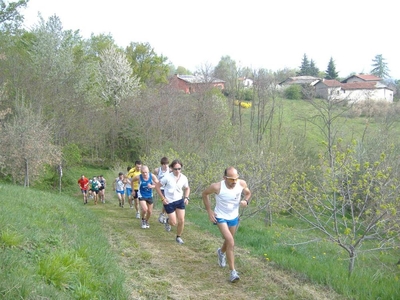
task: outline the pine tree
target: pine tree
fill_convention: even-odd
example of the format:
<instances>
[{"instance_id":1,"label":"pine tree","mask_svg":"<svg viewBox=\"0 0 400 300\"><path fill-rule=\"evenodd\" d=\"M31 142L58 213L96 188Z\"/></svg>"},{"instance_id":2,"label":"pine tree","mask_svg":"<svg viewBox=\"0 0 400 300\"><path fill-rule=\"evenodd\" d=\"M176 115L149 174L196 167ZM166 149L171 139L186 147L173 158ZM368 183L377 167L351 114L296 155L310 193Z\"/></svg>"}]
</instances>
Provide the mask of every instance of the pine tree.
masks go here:
<instances>
[{"instance_id":1,"label":"pine tree","mask_svg":"<svg viewBox=\"0 0 400 300\"><path fill-rule=\"evenodd\" d=\"M373 62L372 67L374 68L369 72L374 75L383 79L389 78L389 71L390 71L386 62L381 53L380 55L376 55L374 59L372 60Z\"/></svg>"},{"instance_id":2,"label":"pine tree","mask_svg":"<svg viewBox=\"0 0 400 300\"><path fill-rule=\"evenodd\" d=\"M310 62L310 64L309 71L308 69L308 74L305 74L311 76L318 77L319 73L319 69L316 67L315 63L312 58Z\"/></svg>"},{"instance_id":3,"label":"pine tree","mask_svg":"<svg viewBox=\"0 0 400 300\"><path fill-rule=\"evenodd\" d=\"M310 67L310 63L308 59L306 54L304 54L300 68L300 71L298 72L297 73L298 76L304 76L309 75Z\"/></svg>"},{"instance_id":4,"label":"pine tree","mask_svg":"<svg viewBox=\"0 0 400 300\"><path fill-rule=\"evenodd\" d=\"M336 69L334 61L332 57L331 57L329 62L328 65L327 70L325 72L325 79L334 79L338 78L338 72L336 72Z\"/></svg>"}]
</instances>

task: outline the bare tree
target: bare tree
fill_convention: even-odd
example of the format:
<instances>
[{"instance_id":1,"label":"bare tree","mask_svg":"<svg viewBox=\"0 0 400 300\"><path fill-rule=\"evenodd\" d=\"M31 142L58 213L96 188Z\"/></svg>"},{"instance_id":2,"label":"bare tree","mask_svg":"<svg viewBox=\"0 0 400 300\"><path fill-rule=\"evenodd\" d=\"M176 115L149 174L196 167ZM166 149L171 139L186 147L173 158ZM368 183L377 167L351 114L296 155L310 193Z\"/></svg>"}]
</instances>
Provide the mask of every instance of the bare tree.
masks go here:
<instances>
[{"instance_id":1,"label":"bare tree","mask_svg":"<svg viewBox=\"0 0 400 300\"><path fill-rule=\"evenodd\" d=\"M23 182L27 188L30 184L31 178L36 178L46 165L59 165L61 162L61 153L60 148L52 144L52 133L49 127L43 124L40 117L23 106L19 106L13 119L10 123L6 123L0 136L1 158L2 173L11 175L15 184Z\"/></svg>"}]
</instances>

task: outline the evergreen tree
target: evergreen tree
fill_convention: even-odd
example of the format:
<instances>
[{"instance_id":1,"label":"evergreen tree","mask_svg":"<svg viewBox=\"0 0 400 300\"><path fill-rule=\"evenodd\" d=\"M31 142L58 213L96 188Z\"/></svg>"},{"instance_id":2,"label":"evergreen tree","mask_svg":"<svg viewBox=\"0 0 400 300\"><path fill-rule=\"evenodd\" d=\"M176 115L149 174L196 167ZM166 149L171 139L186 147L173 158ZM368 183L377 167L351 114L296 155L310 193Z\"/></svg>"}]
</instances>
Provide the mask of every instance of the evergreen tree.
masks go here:
<instances>
[{"instance_id":1,"label":"evergreen tree","mask_svg":"<svg viewBox=\"0 0 400 300\"><path fill-rule=\"evenodd\" d=\"M316 67L315 63L312 58L310 62L310 66L307 74L306 75L317 77L318 77L319 73L319 69Z\"/></svg>"},{"instance_id":2,"label":"evergreen tree","mask_svg":"<svg viewBox=\"0 0 400 300\"><path fill-rule=\"evenodd\" d=\"M309 75L310 67L310 63L308 59L306 54L304 54L300 68L300 71L298 72L297 73L298 76L304 76Z\"/></svg>"},{"instance_id":3,"label":"evergreen tree","mask_svg":"<svg viewBox=\"0 0 400 300\"><path fill-rule=\"evenodd\" d=\"M374 75L383 79L389 78L389 71L390 71L386 62L381 53L380 55L376 55L374 59L372 60L373 62L372 67L374 68L369 72Z\"/></svg>"},{"instance_id":4,"label":"evergreen tree","mask_svg":"<svg viewBox=\"0 0 400 300\"><path fill-rule=\"evenodd\" d=\"M334 61L332 57L331 57L329 62L328 65L327 70L325 72L325 79L330 79L332 80L338 78L338 72L336 72L336 69Z\"/></svg>"}]
</instances>

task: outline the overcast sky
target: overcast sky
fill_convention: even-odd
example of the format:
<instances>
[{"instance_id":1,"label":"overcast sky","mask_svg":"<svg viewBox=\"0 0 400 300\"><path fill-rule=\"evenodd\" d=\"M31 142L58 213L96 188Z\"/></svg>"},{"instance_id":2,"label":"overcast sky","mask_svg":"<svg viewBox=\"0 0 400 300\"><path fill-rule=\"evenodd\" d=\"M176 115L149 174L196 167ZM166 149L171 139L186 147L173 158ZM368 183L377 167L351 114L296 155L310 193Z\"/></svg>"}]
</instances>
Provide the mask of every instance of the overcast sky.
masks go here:
<instances>
[{"instance_id":1,"label":"overcast sky","mask_svg":"<svg viewBox=\"0 0 400 300\"><path fill-rule=\"evenodd\" d=\"M378 54L382 54L389 66L391 78L400 79L400 50L398 34L399 23L395 22L400 12L394 5L395 1L389 0L374 1L348 0L325 1L317 0L247 0L243 1L231 0L207 0L195 1L173 0L116 0L110 1L88 0L30 0L27 9L20 11L25 17L25 25L27 29L39 22L38 13L46 20L53 15L58 15L65 29L79 30L82 37L89 38L91 34L111 34L118 46L125 47L131 42L148 42L154 49L157 54L166 56L175 67L182 66L193 72L205 64L216 66L223 56L229 56L241 67L266 68L274 71L285 68L299 68L304 54L314 61L320 70L325 71L332 56L340 77L345 77L352 73L370 72L373 58Z\"/></svg>"}]
</instances>

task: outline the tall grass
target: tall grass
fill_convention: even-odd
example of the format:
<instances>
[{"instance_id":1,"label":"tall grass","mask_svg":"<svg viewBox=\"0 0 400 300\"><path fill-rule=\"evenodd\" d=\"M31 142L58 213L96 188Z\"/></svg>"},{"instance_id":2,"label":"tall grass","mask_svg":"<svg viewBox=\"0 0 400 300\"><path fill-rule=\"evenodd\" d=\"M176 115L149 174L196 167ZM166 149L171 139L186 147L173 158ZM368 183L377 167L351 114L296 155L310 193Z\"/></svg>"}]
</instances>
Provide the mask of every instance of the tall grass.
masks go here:
<instances>
[{"instance_id":1,"label":"tall grass","mask_svg":"<svg viewBox=\"0 0 400 300\"><path fill-rule=\"evenodd\" d=\"M1 202L0 221L0 259L1 263L0 280L0 299L128 299L127 294L123 287L124 277L123 273L118 269L115 258L106 238L101 230L100 222L91 211L77 204L76 198L59 195L55 195L39 191L6 185L0 185Z\"/></svg>"}]
</instances>

